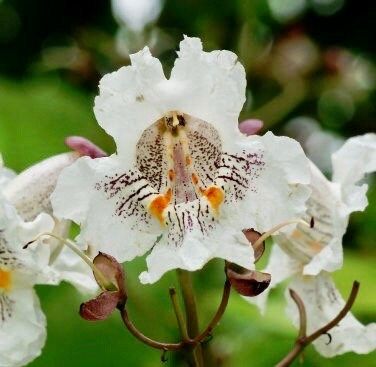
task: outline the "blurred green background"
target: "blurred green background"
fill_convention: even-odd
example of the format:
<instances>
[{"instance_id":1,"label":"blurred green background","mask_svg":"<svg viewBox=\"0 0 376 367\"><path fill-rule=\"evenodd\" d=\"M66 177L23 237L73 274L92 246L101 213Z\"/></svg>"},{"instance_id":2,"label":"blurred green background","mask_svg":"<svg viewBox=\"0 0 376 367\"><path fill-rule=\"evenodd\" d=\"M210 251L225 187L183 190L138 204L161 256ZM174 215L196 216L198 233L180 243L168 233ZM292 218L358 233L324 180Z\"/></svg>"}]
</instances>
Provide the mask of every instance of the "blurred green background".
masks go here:
<instances>
[{"instance_id":1,"label":"blurred green background","mask_svg":"<svg viewBox=\"0 0 376 367\"><path fill-rule=\"evenodd\" d=\"M347 137L375 130L375 19L376 6L353 0L229 0L213 1L205 0L165 1L160 16L141 30L136 31L124 20L115 21L110 1L68 0L0 0L0 150L8 167L18 171L53 154L65 151L64 138L70 135L84 135L110 152L114 151L113 141L96 124L92 108L100 76L129 62L128 54L147 44L162 61L167 74L172 65L178 44L184 34L201 37L206 49L230 49L237 53L247 72L248 83L247 100L241 118L262 118L266 129L299 138L308 155L330 176L329 156ZM117 315L104 322L91 324L78 318L78 306L86 298L67 285L56 287L39 287L38 292L48 319L48 340L42 356L32 363L32 367L71 366L162 366L159 352L147 348L131 337L123 327ZM284 316L283 288L273 292L266 317L261 317L255 308L233 293L227 313L215 331L211 346L225 366L271 366L291 349L296 332ZM361 292L352 311L364 323L376 321L376 188L370 177L369 206L365 212L353 215L345 241L345 267L334 275L343 294L347 294L354 279L361 281ZM176 283L174 273L168 274L155 286L140 286L136 276L145 266L141 259L126 265L130 289L130 313L140 328L153 337L173 341L179 338L168 295L168 288ZM213 261L202 271L195 275L201 321L204 326L216 309L221 292L223 274L221 261ZM363 356L348 354L332 359L324 359L309 346L305 354L304 366L376 366L376 352ZM168 355L168 366L179 366L176 356Z\"/></svg>"}]
</instances>

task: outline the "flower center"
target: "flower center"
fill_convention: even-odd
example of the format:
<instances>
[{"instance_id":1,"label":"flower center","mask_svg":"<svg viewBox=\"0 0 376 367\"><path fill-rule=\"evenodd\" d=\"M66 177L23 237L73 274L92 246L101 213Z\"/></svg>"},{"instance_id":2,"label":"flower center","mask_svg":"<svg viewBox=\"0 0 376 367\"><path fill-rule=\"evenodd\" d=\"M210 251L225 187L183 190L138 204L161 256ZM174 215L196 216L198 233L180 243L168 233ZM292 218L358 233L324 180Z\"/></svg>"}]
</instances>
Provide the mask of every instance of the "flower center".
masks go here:
<instances>
[{"instance_id":1,"label":"flower center","mask_svg":"<svg viewBox=\"0 0 376 367\"><path fill-rule=\"evenodd\" d=\"M11 287L11 272L3 269L0 269L0 291L3 290L8 291Z\"/></svg>"},{"instance_id":2,"label":"flower center","mask_svg":"<svg viewBox=\"0 0 376 367\"><path fill-rule=\"evenodd\" d=\"M212 125L204 121L186 114L179 114L171 111L144 131L137 145L137 166L140 171L159 194L153 198L148 208L149 212L163 224L165 210L171 204L175 205L192 202L202 197L206 198L214 212L218 214L220 207L224 200L225 195L223 189L213 184L215 179L219 159L222 152L221 140L217 131Z\"/></svg>"}]
</instances>

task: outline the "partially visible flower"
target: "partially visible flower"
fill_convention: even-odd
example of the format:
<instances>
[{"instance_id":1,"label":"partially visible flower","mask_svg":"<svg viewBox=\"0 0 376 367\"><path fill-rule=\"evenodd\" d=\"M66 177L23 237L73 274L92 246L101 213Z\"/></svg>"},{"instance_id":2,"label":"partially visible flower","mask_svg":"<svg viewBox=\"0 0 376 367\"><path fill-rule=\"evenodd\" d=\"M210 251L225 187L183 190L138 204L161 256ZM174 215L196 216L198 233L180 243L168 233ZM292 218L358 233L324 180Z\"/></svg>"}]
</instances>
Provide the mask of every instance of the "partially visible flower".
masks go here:
<instances>
[{"instance_id":1,"label":"partially visible flower","mask_svg":"<svg viewBox=\"0 0 376 367\"><path fill-rule=\"evenodd\" d=\"M120 24L124 25L134 32L139 32L143 30L145 26L155 21L159 16L161 12L163 5L163 1L161 0L112 0L112 8L113 14Z\"/></svg>"},{"instance_id":2,"label":"partially visible flower","mask_svg":"<svg viewBox=\"0 0 376 367\"><path fill-rule=\"evenodd\" d=\"M24 250L22 245L33 240L41 233L52 230L54 220L45 214L40 215L32 222L27 223L23 222L14 209L0 193L0 342L0 365L4 367L14 367L26 365L40 354L46 338L46 319L40 307L39 301L33 288L34 284L49 284L57 283L53 273L48 267L48 257L49 251L46 246L41 246L39 251Z\"/></svg>"},{"instance_id":3,"label":"partially visible flower","mask_svg":"<svg viewBox=\"0 0 376 367\"><path fill-rule=\"evenodd\" d=\"M53 190L58 176L63 168L73 163L80 155L76 153L64 153L52 157L34 165L22 172L11 180L3 190L4 195L15 207L22 218L27 221L33 220L40 212L51 213L52 211L49 197Z\"/></svg>"},{"instance_id":4,"label":"partially visible flower","mask_svg":"<svg viewBox=\"0 0 376 367\"><path fill-rule=\"evenodd\" d=\"M199 269L212 258L219 257L249 269L253 268L254 258L249 244L242 232L246 227L262 232L279 223L298 216L305 210L305 202L309 194L309 171L307 161L298 143L286 137L275 137L271 132L263 136L243 136L238 129L238 116L244 102L246 81L244 70L233 53L226 51L203 52L200 39L184 37L170 78L166 79L160 61L152 56L147 48L131 56L132 65L105 76L100 83L100 94L95 101L95 114L101 126L114 138L117 145L117 153L109 157L96 159L81 158L62 172L52 197L54 212L59 218L70 219L81 225L80 240L114 257L119 261L127 261L149 252L147 259L148 271L140 275L143 283L155 282L167 271L178 268L193 271Z\"/></svg>"},{"instance_id":5,"label":"partially visible flower","mask_svg":"<svg viewBox=\"0 0 376 367\"><path fill-rule=\"evenodd\" d=\"M88 155L93 158L106 154L92 143L83 138L77 137L73 137L67 140L67 144L76 152L65 153L51 157L30 167L12 179L8 181L7 185L1 191L4 196L16 209L19 215L26 221L33 221L36 217L42 213L52 215L52 210L50 200L50 196L55 187L57 179L62 169L70 165L82 155ZM61 280L70 282L80 290L84 292L92 292L96 290L97 286L91 274L90 268L77 256L56 239L51 238L45 241L49 244L42 244L39 246L48 246L50 253L49 265L55 270ZM69 235L70 221L55 221L53 233L61 237L66 237Z\"/></svg>"},{"instance_id":6,"label":"partially visible flower","mask_svg":"<svg viewBox=\"0 0 376 367\"><path fill-rule=\"evenodd\" d=\"M345 302L337 291L329 273L342 267L343 259L342 238L346 231L350 214L355 211L362 211L367 205L367 184L359 185L365 174L376 171L376 134L368 134L349 139L337 152L332 155L333 171L333 178L330 182L312 163L311 167L312 177L312 194L307 203L308 209L306 215L306 219L314 218L314 228L309 228L299 225L291 235L280 234L274 238L276 243L273 247L269 262L265 270L272 275L271 288L293 275L293 280L289 285L302 299L307 309L308 333L315 331L333 319L342 308ZM331 337L331 342L327 344L327 336L322 336L314 342L316 349L325 356L330 357L350 351L358 353L368 353L376 348L376 323L364 326L355 319L350 312L339 324L330 331ZM288 302L288 314L292 319L295 325L298 326L298 315L294 304L286 291ZM268 290L255 299L248 299L264 309Z\"/></svg>"}]
</instances>

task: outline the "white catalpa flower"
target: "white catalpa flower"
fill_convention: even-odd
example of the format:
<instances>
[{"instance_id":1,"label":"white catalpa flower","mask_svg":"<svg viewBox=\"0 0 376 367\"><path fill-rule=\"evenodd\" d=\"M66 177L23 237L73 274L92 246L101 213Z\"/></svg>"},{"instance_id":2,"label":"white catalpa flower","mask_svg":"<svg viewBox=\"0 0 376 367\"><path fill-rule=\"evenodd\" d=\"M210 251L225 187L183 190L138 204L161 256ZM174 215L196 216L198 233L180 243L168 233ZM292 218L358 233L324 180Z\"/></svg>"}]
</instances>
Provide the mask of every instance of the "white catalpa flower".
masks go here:
<instances>
[{"instance_id":1,"label":"white catalpa flower","mask_svg":"<svg viewBox=\"0 0 376 367\"><path fill-rule=\"evenodd\" d=\"M41 247L39 251L24 250L22 246L33 240L41 233L51 230L54 224L52 218L44 214L37 217L33 222L24 223L14 209L0 193L0 367L13 367L26 365L40 354L46 338L46 322L45 317L40 307L39 301L33 288L34 284L52 284L56 283L53 272L49 271L48 266L49 251L47 246Z\"/></svg>"},{"instance_id":2,"label":"white catalpa flower","mask_svg":"<svg viewBox=\"0 0 376 367\"><path fill-rule=\"evenodd\" d=\"M341 268L343 263L342 239L347 229L349 216L352 212L364 210L367 205L367 184L359 185L365 174L376 171L376 134L367 134L349 139L337 152L332 155L333 173L333 178L331 182L311 163L312 181L311 179L312 195L307 203L306 219L314 218L315 225L312 229L299 225L291 235L282 234L275 237L275 241L279 246L274 245L265 271L272 275L272 280L270 288L255 299L248 299L264 309L269 290L293 275L293 279L288 287L296 291L303 301L307 309L308 325L308 333L315 331L334 318L343 307L344 302L328 273ZM353 315L349 313L337 326L330 331L333 340L328 344L326 335L322 336L314 342L316 349L325 356L329 357L351 351L358 353L368 353L376 348L376 323L364 326L355 319ZM288 313L298 327L298 314L295 306L287 291L286 296L289 302Z\"/></svg>"},{"instance_id":3,"label":"white catalpa flower","mask_svg":"<svg viewBox=\"0 0 376 367\"><path fill-rule=\"evenodd\" d=\"M96 98L94 110L99 123L116 141L118 154L94 160L81 158L61 173L52 200L55 215L61 218L70 219L81 225L81 240L114 257L119 261L126 261L149 252L147 259L148 271L140 275L143 283L155 282L168 270L179 268L193 271L201 268L206 262L215 257L223 258L247 268L253 268L253 258L248 242L242 233L243 228L252 228L262 232L279 223L296 217L305 210L305 202L308 196L309 169L307 160L299 144L290 138L276 137L269 132L264 136L243 136L238 129L238 116L245 99L246 78L244 70L234 54L228 51L203 52L200 39L186 37L182 42L170 78L166 79L160 61L152 56L147 48L131 56L132 64L104 77L100 83L100 95Z\"/></svg>"},{"instance_id":4,"label":"white catalpa flower","mask_svg":"<svg viewBox=\"0 0 376 367\"><path fill-rule=\"evenodd\" d=\"M159 16L161 12L163 5L163 1L161 0L112 0L112 9L114 17L118 20L120 24L126 25L129 29L135 32L139 32L143 30L145 26L155 21Z\"/></svg>"},{"instance_id":5,"label":"white catalpa flower","mask_svg":"<svg viewBox=\"0 0 376 367\"><path fill-rule=\"evenodd\" d=\"M1 191L7 199L16 209L19 215L26 221L33 221L36 217L42 213L52 215L52 210L50 200L50 196L55 187L58 176L62 169L73 163L81 155L75 152L65 153L47 159L27 169L8 182L7 186ZM49 265L57 274L60 281L67 281L83 292L93 292L97 290L97 286L92 274L91 269L75 254L56 239L51 238L39 246L49 246L50 254ZM70 221L55 221L53 233L60 237L69 237Z\"/></svg>"}]
</instances>

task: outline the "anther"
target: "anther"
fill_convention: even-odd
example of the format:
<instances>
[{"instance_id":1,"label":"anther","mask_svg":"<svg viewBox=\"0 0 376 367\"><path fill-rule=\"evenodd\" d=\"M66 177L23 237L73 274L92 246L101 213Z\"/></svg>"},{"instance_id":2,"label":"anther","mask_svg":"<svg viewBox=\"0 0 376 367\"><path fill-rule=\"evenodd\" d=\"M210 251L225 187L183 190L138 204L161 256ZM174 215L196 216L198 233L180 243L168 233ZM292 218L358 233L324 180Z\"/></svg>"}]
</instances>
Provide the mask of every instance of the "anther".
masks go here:
<instances>
[{"instance_id":1,"label":"anther","mask_svg":"<svg viewBox=\"0 0 376 367\"><path fill-rule=\"evenodd\" d=\"M173 114L173 121L172 125L173 127L177 127L180 123L178 117L177 118L177 113L175 112L171 113Z\"/></svg>"}]
</instances>

